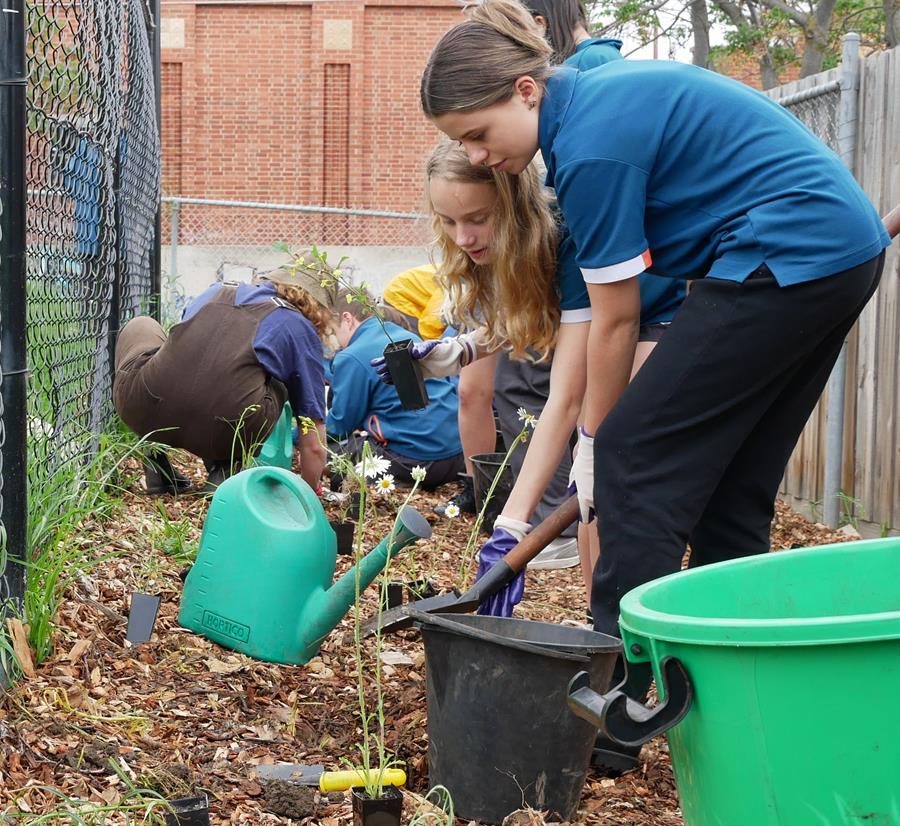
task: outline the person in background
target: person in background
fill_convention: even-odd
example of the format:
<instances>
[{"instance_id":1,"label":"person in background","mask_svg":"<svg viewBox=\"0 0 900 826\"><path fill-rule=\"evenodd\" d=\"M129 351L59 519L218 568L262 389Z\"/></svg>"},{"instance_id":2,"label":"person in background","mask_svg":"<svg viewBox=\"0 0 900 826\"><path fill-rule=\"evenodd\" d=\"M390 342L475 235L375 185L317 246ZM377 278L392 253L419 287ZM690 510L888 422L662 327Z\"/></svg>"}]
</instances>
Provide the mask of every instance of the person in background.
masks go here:
<instances>
[{"instance_id":1,"label":"person in background","mask_svg":"<svg viewBox=\"0 0 900 826\"><path fill-rule=\"evenodd\" d=\"M239 467L245 454L253 452L269 435L288 400L295 415L312 419L318 427L300 436L301 477L314 489L318 489L325 461L323 350L321 341L331 333L332 314L301 287L262 276L252 284L215 283L188 305L182 320L167 335L154 319L142 316L129 321L118 336L115 355L114 406L123 422L140 436L193 453L203 459L209 475L203 492L211 492ZM148 494L183 492L190 482L175 470L164 453L154 453L144 468Z\"/></svg>"},{"instance_id":2,"label":"person in background","mask_svg":"<svg viewBox=\"0 0 900 826\"><path fill-rule=\"evenodd\" d=\"M523 0L523 4L529 11L553 49L551 63L568 65L581 71L587 70L622 58L621 52L622 40L594 37L589 33L585 10L580 0Z\"/></svg>"},{"instance_id":3,"label":"person in background","mask_svg":"<svg viewBox=\"0 0 900 826\"><path fill-rule=\"evenodd\" d=\"M433 489L457 478L464 465L457 426L458 399L454 382L448 379L429 379L426 383L430 404L422 410L404 410L394 388L384 385L370 368L370 361L381 354L391 340L400 340L412 336L421 343L420 337L389 321L382 321L372 314L373 301L365 303L352 299L350 291L343 289L337 293L335 304L334 333L340 348L335 355L329 373L331 402L326 421L328 439L338 443L337 449L358 461L364 441L368 441L376 453L390 461L390 473L396 481L412 482L411 470L417 465L426 469L423 487Z\"/></svg>"},{"instance_id":4,"label":"person in background","mask_svg":"<svg viewBox=\"0 0 900 826\"><path fill-rule=\"evenodd\" d=\"M441 338L445 333L446 323L442 316L443 292L435 278L435 267L430 263L401 272L392 278L382 290L382 301L385 306L393 308L404 317L405 321L402 325L425 340Z\"/></svg>"}]
</instances>

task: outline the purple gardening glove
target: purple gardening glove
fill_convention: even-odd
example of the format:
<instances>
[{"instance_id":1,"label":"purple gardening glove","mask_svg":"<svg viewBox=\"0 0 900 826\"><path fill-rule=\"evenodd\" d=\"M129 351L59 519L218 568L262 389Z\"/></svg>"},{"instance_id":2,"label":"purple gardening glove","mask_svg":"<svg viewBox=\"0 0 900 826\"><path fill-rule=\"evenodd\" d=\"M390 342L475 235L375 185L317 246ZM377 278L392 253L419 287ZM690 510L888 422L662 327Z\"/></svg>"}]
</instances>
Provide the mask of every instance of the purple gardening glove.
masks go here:
<instances>
[{"instance_id":1,"label":"purple gardening glove","mask_svg":"<svg viewBox=\"0 0 900 826\"><path fill-rule=\"evenodd\" d=\"M436 339L415 343L410 350L413 359L420 360L429 355L441 342L441 340ZM375 369L378 374L381 381L386 384L393 385L393 381L387 366L385 356L378 356L370 361L371 366Z\"/></svg>"},{"instance_id":2,"label":"purple gardening glove","mask_svg":"<svg viewBox=\"0 0 900 826\"><path fill-rule=\"evenodd\" d=\"M524 538L531 526L527 523L502 516L497 517L493 534L481 549L479 555L479 564L476 576L476 581L480 578ZM498 592L483 601L476 612L481 615L507 617L512 616L514 606L522 600L524 593L524 583L525 577L523 568L511 582Z\"/></svg>"}]
</instances>

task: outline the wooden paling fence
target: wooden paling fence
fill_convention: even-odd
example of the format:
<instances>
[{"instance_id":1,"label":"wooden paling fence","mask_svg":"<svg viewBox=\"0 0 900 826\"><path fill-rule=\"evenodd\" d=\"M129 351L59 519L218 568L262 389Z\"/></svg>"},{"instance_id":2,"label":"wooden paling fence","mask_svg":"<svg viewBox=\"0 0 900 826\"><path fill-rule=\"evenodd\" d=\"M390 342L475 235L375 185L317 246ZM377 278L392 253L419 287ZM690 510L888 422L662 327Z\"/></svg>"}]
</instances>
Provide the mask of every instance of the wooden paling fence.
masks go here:
<instances>
[{"instance_id":1,"label":"wooden paling fence","mask_svg":"<svg viewBox=\"0 0 900 826\"><path fill-rule=\"evenodd\" d=\"M889 249L881 284L848 339L844 408L843 457L840 481L845 517L857 518L867 533L900 532L900 313L900 241L896 240ZM862 58L859 72L855 148L852 162L854 174L882 216L900 203L900 47ZM813 513L821 513L824 486L827 392L811 417L786 470L781 491L790 502L794 498L814 505ZM802 98L804 90L823 88L841 78L840 69L836 69L772 90L771 96L782 101ZM820 101L835 111L834 100L826 102L827 94L804 102L809 107ZM826 138L813 123L809 123L821 137Z\"/></svg>"}]
</instances>

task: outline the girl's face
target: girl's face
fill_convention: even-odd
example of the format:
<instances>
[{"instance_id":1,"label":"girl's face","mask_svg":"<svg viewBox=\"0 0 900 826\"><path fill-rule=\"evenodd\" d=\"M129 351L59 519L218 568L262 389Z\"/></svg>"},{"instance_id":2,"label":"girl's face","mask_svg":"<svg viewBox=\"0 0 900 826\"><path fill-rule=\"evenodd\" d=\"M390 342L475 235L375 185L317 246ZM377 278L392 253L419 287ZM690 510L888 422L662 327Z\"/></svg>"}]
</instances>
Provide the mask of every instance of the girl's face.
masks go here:
<instances>
[{"instance_id":1,"label":"girl's face","mask_svg":"<svg viewBox=\"0 0 900 826\"><path fill-rule=\"evenodd\" d=\"M465 150L471 164L489 166L499 171L519 175L528 165L536 153L539 145L538 135L540 90L532 79L526 76L517 81L514 93L508 101L473 111L452 111L434 118L435 125L450 138L459 142Z\"/></svg>"},{"instance_id":2,"label":"girl's face","mask_svg":"<svg viewBox=\"0 0 900 826\"><path fill-rule=\"evenodd\" d=\"M491 242L497 193L495 185L488 183L460 182L434 176L429 182L429 194L432 208L440 220L445 236L466 253L475 264L487 264L491 262Z\"/></svg>"}]
</instances>

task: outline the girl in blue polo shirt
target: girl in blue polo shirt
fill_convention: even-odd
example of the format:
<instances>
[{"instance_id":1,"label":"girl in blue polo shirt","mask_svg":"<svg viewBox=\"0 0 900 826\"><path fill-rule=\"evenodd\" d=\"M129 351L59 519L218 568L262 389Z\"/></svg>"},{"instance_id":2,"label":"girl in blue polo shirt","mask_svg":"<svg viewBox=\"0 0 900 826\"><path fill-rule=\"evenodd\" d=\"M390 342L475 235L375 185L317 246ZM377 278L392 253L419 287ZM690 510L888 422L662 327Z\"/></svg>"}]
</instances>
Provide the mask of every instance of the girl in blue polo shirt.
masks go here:
<instances>
[{"instance_id":1,"label":"girl in blue polo shirt","mask_svg":"<svg viewBox=\"0 0 900 826\"><path fill-rule=\"evenodd\" d=\"M638 584L679 569L688 542L694 565L767 551L776 490L791 451L822 390L845 337L877 285L889 239L876 212L843 163L787 111L747 86L697 67L657 61L617 61L590 73L549 66L550 49L525 8L509 0L486 0L438 41L422 77L421 100L424 112L446 135L462 143L472 163L520 175L540 147L574 243L593 311L587 347L588 369L584 422L572 474L585 517L595 504L603 554L594 572L592 607L596 629L616 634L619 598ZM633 381L629 384L639 318L638 274L645 272L697 279L674 324Z\"/></svg>"}]
</instances>

